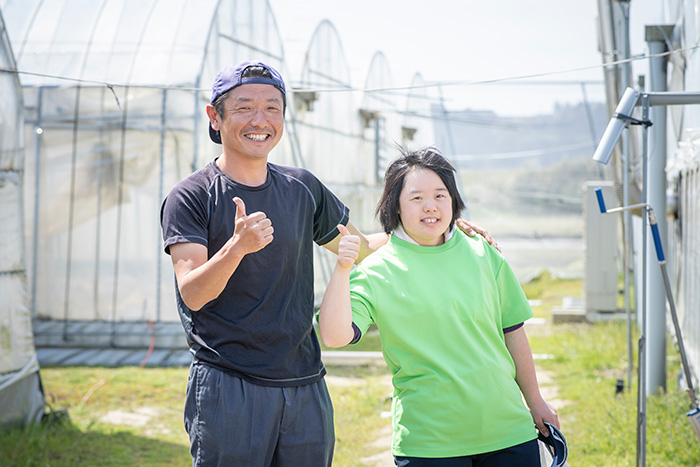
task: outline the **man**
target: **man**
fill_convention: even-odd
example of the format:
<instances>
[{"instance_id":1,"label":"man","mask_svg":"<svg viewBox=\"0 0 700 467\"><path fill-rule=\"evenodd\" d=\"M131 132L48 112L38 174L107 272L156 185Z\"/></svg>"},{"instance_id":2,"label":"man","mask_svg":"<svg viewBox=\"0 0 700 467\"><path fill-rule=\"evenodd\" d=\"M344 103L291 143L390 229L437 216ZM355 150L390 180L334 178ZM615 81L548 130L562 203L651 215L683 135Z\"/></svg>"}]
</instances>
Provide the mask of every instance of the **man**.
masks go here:
<instances>
[{"instance_id":1,"label":"man","mask_svg":"<svg viewBox=\"0 0 700 467\"><path fill-rule=\"evenodd\" d=\"M325 372L313 326L313 242L337 253L341 236L336 226L341 223L361 239L358 262L388 240L384 233L365 236L350 223L348 210L317 178L304 169L279 166L268 162L268 154L282 138L287 95L282 77L271 67L260 62L246 62L225 68L215 77L210 104L206 106L211 140L222 145L222 155L177 184L163 202L161 213L165 252L170 254L175 269L177 306L193 357L188 384L184 420L190 439L193 465L300 466L331 466L334 442L333 411L324 378Z\"/></svg>"}]
</instances>

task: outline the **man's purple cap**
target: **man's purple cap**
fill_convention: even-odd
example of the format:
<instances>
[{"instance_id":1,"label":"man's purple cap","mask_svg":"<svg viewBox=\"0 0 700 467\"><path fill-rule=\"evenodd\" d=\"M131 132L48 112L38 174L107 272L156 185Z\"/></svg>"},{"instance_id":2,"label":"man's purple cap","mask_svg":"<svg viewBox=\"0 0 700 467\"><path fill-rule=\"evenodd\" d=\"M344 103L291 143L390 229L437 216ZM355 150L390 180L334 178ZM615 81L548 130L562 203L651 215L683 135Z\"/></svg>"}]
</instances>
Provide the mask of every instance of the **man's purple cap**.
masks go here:
<instances>
[{"instance_id":1,"label":"man's purple cap","mask_svg":"<svg viewBox=\"0 0 700 467\"><path fill-rule=\"evenodd\" d=\"M212 87L212 94L210 102L212 105L215 100L225 93L243 84L267 84L278 88L286 99L286 95L285 84L279 72L270 66L260 62L245 61L236 65L228 65L219 72L216 77ZM269 71L271 78L257 77L253 77L243 78L242 76L245 70L250 67L262 67ZM212 128L210 123L209 128L210 138L216 143L221 144L221 140L220 133Z\"/></svg>"}]
</instances>

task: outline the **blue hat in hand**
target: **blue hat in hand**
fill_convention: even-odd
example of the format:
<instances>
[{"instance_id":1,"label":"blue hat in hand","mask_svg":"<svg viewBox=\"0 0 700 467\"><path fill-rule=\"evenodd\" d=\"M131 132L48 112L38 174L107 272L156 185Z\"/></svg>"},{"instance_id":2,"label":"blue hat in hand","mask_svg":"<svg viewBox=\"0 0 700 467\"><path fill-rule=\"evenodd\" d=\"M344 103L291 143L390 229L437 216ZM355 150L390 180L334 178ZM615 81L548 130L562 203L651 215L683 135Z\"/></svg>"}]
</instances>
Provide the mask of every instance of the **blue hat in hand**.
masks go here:
<instances>
[{"instance_id":1,"label":"blue hat in hand","mask_svg":"<svg viewBox=\"0 0 700 467\"><path fill-rule=\"evenodd\" d=\"M548 450L552 457L553 461L551 465L553 467L563 467L567 465L566 462L568 455L568 449L565 437L563 435L557 428L548 422L543 422L550 431L550 436L544 436L538 429L538 440L541 441Z\"/></svg>"},{"instance_id":2,"label":"blue hat in hand","mask_svg":"<svg viewBox=\"0 0 700 467\"><path fill-rule=\"evenodd\" d=\"M246 84L266 84L274 86L282 92L285 107L286 105L286 91L284 82L279 72L270 66L261 62L245 61L236 65L229 65L224 68L217 74L212 87L212 93L210 103L213 104L220 96L237 87ZM247 77L243 76L246 69L251 67L260 67L266 70L268 77L263 76ZM221 144L220 132L213 130L210 123L209 130L210 138L216 143Z\"/></svg>"}]
</instances>

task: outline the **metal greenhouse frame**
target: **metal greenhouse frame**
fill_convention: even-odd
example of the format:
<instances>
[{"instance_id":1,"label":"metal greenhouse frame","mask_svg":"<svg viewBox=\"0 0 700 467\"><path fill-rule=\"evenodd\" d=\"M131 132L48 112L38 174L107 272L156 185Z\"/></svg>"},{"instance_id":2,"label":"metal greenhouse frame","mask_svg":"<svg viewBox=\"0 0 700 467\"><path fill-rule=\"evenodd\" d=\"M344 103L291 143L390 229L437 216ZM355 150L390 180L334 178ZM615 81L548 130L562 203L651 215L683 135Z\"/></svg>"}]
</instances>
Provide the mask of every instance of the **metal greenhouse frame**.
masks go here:
<instances>
[{"instance_id":1,"label":"metal greenhouse frame","mask_svg":"<svg viewBox=\"0 0 700 467\"><path fill-rule=\"evenodd\" d=\"M300 81L290 76L275 18L267 1L243 0L103 0L88 2L81 0L29 1L0 0L0 10L5 15L23 92L25 127L25 203L28 298L40 360L63 364L98 363L104 365L147 364L186 364L189 357L176 309L171 259L163 253L159 219L161 201L172 185L219 154L220 148L207 138L208 121L204 109L210 98L210 85L221 67L246 59L260 59L279 69L288 83L288 105L284 138L269 158L276 163L306 167L331 187L351 209L354 223L369 232L377 228L372 213L380 182L375 176L375 149L405 140L396 104L388 107L355 103L356 94L350 85L340 38L330 22L322 22L312 37ZM316 288L319 296L330 272L324 252L317 248ZM367 83L384 83L388 70L371 65ZM366 125L374 119L392 121L381 138ZM386 99L382 91L373 93L376 103ZM139 349L136 354L119 354L120 349ZM116 350L108 354L92 352L96 348Z\"/></svg>"}]
</instances>

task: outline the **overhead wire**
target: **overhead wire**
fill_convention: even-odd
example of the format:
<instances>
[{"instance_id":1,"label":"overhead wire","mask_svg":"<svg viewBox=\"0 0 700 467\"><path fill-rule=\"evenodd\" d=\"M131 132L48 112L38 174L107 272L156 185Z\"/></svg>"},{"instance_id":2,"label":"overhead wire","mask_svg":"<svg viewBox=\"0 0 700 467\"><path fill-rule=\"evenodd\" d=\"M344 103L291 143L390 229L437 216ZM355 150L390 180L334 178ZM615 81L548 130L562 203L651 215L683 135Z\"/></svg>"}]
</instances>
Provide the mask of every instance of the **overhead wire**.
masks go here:
<instances>
[{"instance_id":1,"label":"overhead wire","mask_svg":"<svg viewBox=\"0 0 700 467\"><path fill-rule=\"evenodd\" d=\"M655 54L639 54L627 59L623 59L595 65L536 73L480 80L433 81L418 85L370 88L349 86L338 87L308 86L300 87L290 86L290 92L307 92L328 93L349 92L382 93L414 90L418 89L435 88L441 86L474 86L496 84L517 84L528 85L541 84L554 85L558 83L569 85L579 85L583 82L587 84L599 84L590 80L576 80L541 82L530 82L525 80L611 67L631 62L687 52L700 48L700 44L688 47L670 50ZM106 87L114 92L114 87L136 87L158 89L172 89L186 91L208 92L209 88L200 88L187 86L128 83L117 83L108 81L80 78L6 68L0 67L0 72L70 81L75 83L99 85Z\"/></svg>"},{"instance_id":2,"label":"overhead wire","mask_svg":"<svg viewBox=\"0 0 700 467\"><path fill-rule=\"evenodd\" d=\"M602 82L590 80L564 80L534 81L533 79L597 69L612 67L636 61L688 52L700 48L700 43L689 47L670 50L655 54L639 54L627 59L622 59L596 65L506 77L480 80L434 81L426 83L408 86L370 88L345 85L338 87L331 87L307 83L300 86L293 85L289 88L292 93L298 92L333 93L344 92L385 93L392 93L398 96L419 99L436 100L428 96L408 94L410 91L447 86L512 85L576 85L581 86L602 84ZM129 83L125 84L99 80L81 78L13 69L4 68L0 67L0 72L54 79L72 82L81 85L88 85L105 86L111 92L120 111L125 112L114 87L132 88L137 87L151 89L188 91L195 92L209 92L208 88L185 86ZM519 125L508 123L482 121L461 116L457 117L452 116L448 118L452 123L472 125L495 126L514 130ZM429 115L408 110L390 109L391 112L408 117L412 117L435 120L444 120L448 117Z\"/></svg>"}]
</instances>

